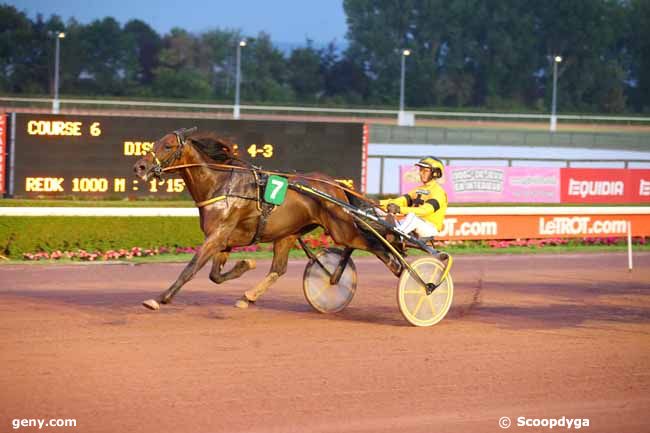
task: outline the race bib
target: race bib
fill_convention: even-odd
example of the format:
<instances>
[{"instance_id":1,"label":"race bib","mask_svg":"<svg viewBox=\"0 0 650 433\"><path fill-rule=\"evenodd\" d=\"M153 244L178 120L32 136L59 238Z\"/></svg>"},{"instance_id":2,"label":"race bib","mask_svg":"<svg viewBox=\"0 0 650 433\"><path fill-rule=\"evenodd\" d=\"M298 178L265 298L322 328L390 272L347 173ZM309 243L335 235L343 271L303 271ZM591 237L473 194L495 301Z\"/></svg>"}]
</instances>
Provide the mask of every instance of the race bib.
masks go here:
<instances>
[{"instance_id":1,"label":"race bib","mask_svg":"<svg viewBox=\"0 0 650 433\"><path fill-rule=\"evenodd\" d=\"M274 175L270 175L268 179L264 193L264 200L271 204L277 205L281 205L284 201L288 187L288 180L283 177Z\"/></svg>"}]
</instances>

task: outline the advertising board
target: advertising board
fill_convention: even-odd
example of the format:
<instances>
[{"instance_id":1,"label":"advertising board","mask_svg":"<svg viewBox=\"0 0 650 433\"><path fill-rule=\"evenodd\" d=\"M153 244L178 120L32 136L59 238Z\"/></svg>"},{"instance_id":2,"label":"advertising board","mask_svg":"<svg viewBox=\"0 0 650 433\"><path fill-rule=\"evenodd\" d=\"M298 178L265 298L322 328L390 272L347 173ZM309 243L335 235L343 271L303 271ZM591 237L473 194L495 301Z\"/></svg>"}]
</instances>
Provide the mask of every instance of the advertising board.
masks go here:
<instances>
[{"instance_id":1,"label":"advertising board","mask_svg":"<svg viewBox=\"0 0 650 433\"><path fill-rule=\"evenodd\" d=\"M561 202L566 203L650 203L650 170L644 169L619 169L587 168L563 168L561 178Z\"/></svg>"},{"instance_id":2,"label":"advertising board","mask_svg":"<svg viewBox=\"0 0 650 433\"><path fill-rule=\"evenodd\" d=\"M443 177L440 181L447 194L450 203L472 202L479 203L558 203L560 198L560 168L514 167L477 167L447 166ZM418 168L413 166L400 166L401 181L400 190L403 194L420 185Z\"/></svg>"}]
</instances>

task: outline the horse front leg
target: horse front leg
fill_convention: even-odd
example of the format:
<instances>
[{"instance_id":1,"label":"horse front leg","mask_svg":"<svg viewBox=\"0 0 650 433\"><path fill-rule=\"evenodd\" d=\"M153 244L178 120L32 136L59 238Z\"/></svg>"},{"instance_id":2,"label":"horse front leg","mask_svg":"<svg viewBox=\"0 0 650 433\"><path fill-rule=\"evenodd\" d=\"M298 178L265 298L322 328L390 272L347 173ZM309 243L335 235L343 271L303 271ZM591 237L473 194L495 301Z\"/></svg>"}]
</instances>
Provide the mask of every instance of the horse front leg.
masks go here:
<instances>
[{"instance_id":1,"label":"horse front leg","mask_svg":"<svg viewBox=\"0 0 650 433\"><path fill-rule=\"evenodd\" d=\"M251 302L254 302L261 297L268 288L281 276L286 273L288 261L289 252L297 240L297 236L290 236L274 241L274 247L272 264L269 272L265 278L261 281L252 289L245 292L241 299L236 302L235 306L244 309L248 307Z\"/></svg>"},{"instance_id":2,"label":"horse front leg","mask_svg":"<svg viewBox=\"0 0 650 433\"><path fill-rule=\"evenodd\" d=\"M200 249L186 266L176 280L166 291L161 294L157 300L150 299L143 302L144 306L152 310L160 310L160 304L166 304L170 302L183 285L193 277L207 262L216 253L222 251L225 247L225 235L228 231L223 229L208 237Z\"/></svg>"}]
</instances>

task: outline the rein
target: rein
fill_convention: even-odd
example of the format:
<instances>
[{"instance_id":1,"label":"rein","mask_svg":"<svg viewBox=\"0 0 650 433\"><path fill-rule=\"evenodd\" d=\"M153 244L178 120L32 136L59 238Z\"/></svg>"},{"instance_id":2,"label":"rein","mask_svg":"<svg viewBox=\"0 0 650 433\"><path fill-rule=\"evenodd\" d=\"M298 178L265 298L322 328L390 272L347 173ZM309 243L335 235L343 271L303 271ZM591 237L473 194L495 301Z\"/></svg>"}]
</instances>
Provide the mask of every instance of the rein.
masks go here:
<instances>
[{"instance_id":1,"label":"rein","mask_svg":"<svg viewBox=\"0 0 650 433\"><path fill-rule=\"evenodd\" d=\"M351 189L343 186L338 183L323 179L296 174L265 170L260 169L253 167L245 167L226 164L204 163L205 164L194 163L190 164L183 164L175 166L161 168L161 172L171 171L185 168L200 167L204 167L219 170L232 170L251 171L255 173L260 173L272 175L280 175L288 178L301 177L305 179L330 185L351 194L369 204L376 205L374 201L370 200L362 195ZM221 196L211 199L196 203L197 208L203 207L226 198L226 196Z\"/></svg>"},{"instance_id":2,"label":"rein","mask_svg":"<svg viewBox=\"0 0 650 433\"><path fill-rule=\"evenodd\" d=\"M234 170L247 171L251 171L257 180L257 174L260 173L271 175L279 175L288 178L302 177L304 179L329 185L344 191L375 207L377 203L349 188L345 187L338 183L323 179L305 176L297 174L263 170L249 163L232 157L233 160L238 161L248 166L247 167L228 164L202 163L183 164L172 166L173 163L180 159L187 139L187 135L197 130L197 127L187 129L181 129L173 131L178 143L177 149L162 161L157 156L153 150L149 151L155 163L152 168L154 175L160 178L164 172L169 172L185 168L200 167L204 167L216 170L230 170L232 174ZM201 208L224 199L229 195L222 195L214 198L194 203L197 207ZM250 199L249 197L240 197ZM259 196L257 200L259 203Z\"/></svg>"}]
</instances>

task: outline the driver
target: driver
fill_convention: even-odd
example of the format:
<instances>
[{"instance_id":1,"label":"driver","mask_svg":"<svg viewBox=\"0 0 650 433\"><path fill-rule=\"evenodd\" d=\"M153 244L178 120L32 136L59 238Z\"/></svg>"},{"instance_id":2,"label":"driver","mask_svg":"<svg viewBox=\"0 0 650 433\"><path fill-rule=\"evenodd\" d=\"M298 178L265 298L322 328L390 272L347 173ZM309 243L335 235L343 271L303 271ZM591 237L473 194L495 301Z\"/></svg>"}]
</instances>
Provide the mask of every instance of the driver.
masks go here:
<instances>
[{"instance_id":1,"label":"driver","mask_svg":"<svg viewBox=\"0 0 650 433\"><path fill-rule=\"evenodd\" d=\"M444 167L442 161L434 157L428 156L414 164L419 167L419 176L423 185L412 190L408 194L395 198L380 201L380 206L389 213L406 215L395 225L399 230L407 234L413 232L420 238L429 238L434 236L443 229L443 224L448 202L446 193L436 180L442 178Z\"/></svg>"}]
</instances>

